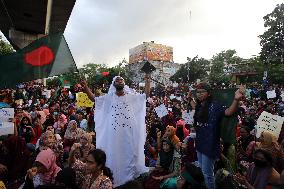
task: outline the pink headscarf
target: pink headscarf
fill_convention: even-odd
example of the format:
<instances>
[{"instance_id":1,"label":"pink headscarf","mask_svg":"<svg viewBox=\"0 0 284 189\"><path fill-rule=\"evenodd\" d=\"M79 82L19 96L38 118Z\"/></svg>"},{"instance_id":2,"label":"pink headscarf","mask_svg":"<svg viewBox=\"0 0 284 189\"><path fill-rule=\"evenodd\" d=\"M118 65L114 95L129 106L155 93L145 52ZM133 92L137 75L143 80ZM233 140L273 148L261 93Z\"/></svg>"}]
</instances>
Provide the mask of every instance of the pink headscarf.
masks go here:
<instances>
[{"instance_id":1,"label":"pink headscarf","mask_svg":"<svg viewBox=\"0 0 284 189\"><path fill-rule=\"evenodd\" d=\"M181 119L177 121L176 126L182 126L183 128L183 130L185 138L189 135L190 132L189 131L185 126L185 124L184 120Z\"/></svg>"},{"instance_id":2,"label":"pink headscarf","mask_svg":"<svg viewBox=\"0 0 284 189\"><path fill-rule=\"evenodd\" d=\"M57 174L61 169L56 163L56 156L52 150L51 149L47 149L42 151L37 155L36 161L44 165L47 170L47 172L43 174L44 179L43 177L45 183L54 183L56 178Z\"/></svg>"}]
</instances>

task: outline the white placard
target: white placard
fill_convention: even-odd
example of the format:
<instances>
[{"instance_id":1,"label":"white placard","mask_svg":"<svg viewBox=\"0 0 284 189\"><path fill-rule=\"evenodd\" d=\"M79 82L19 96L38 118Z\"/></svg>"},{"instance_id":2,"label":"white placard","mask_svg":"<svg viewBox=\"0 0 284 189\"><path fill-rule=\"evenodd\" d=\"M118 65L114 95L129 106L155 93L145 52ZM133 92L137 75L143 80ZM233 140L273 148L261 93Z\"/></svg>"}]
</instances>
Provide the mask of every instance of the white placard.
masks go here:
<instances>
[{"instance_id":1,"label":"white placard","mask_svg":"<svg viewBox=\"0 0 284 189\"><path fill-rule=\"evenodd\" d=\"M180 97L176 97L177 100L181 101L183 99Z\"/></svg>"},{"instance_id":2,"label":"white placard","mask_svg":"<svg viewBox=\"0 0 284 189\"><path fill-rule=\"evenodd\" d=\"M168 113L168 111L164 104L161 104L161 105L155 108L155 112L156 112L159 118L161 118L167 115Z\"/></svg>"},{"instance_id":3,"label":"white placard","mask_svg":"<svg viewBox=\"0 0 284 189\"><path fill-rule=\"evenodd\" d=\"M0 122L0 136L4 135L13 134L14 134L14 123L10 122Z\"/></svg>"},{"instance_id":4,"label":"white placard","mask_svg":"<svg viewBox=\"0 0 284 189\"><path fill-rule=\"evenodd\" d=\"M14 108L4 108L0 109L0 122L9 122L10 117L11 118L14 118Z\"/></svg>"},{"instance_id":5,"label":"white placard","mask_svg":"<svg viewBox=\"0 0 284 189\"><path fill-rule=\"evenodd\" d=\"M263 131L268 131L272 133L278 138L281 131L282 126L284 119L284 117L279 116L277 115L273 115L267 112L263 111L259 117L257 121L257 131L256 135L258 139Z\"/></svg>"},{"instance_id":6,"label":"white placard","mask_svg":"<svg viewBox=\"0 0 284 189\"><path fill-rule=\"evenodd\" d=\"M275 90L271 90L273 91L268 91L266 92L268 100L269 99L276 98L276 94Z\"/></svg>"},{"instance_id":7,"label":"white placard","mask_svg":"<svg viewBox=\"0 0 284 189\"><path fill-rule=\"evenodd\" d=\"M193 115L194 117L195 111L196 110L191 110L193 111L189 111L189 114L187 111L183 111L182 113L182 117L184 120L186 124L188 124L192 125L194 122Z\"/></svg>"}]
</instances>

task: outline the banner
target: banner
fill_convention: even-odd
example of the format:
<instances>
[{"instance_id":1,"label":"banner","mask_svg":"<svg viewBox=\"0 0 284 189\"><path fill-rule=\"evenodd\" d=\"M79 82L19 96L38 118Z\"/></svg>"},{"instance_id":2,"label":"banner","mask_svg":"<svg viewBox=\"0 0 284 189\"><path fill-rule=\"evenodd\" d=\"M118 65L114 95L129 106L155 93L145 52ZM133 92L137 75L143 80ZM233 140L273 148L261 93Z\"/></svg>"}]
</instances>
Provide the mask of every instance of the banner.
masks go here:
<instances>
[{"instance_id":1,"label":"banner","mask_svg":"<svg viewBox=\"0 0 284 189\"><path fill-rule=\"evenodd\" d=\"M259 138L263 130L264 131L268 131L275 135L278 138L281 131L282 126L284 119L284 117L279 116L277 115L273 115L269 113L264 111L265 112L262 112L257 121L257 130L256 137Z\"/></svg>"},{"instance_id":2,"label":"banner","mask_svg":"<svg viewBox=\"0 0 284 189\"><path fill-rule=\"evenodd\" d=\"M168 111L164 104L161 105L155 108L155 112L156 112L159 118L161 118L167 115L168 113Z\"/></svg>"},{"instance_id":3,"label":"banner","mask_svg":"<svg viewBox=\"0 0 284 189\"><path fill-rule=\"evenodd\" d=\"M93 107L94 103L94 102L91 101L88 97L86 93L80 92L78 93L76 93L76 97L77 103L76 101L76 106L81 107Z\"/></svg>"}]
</instances>

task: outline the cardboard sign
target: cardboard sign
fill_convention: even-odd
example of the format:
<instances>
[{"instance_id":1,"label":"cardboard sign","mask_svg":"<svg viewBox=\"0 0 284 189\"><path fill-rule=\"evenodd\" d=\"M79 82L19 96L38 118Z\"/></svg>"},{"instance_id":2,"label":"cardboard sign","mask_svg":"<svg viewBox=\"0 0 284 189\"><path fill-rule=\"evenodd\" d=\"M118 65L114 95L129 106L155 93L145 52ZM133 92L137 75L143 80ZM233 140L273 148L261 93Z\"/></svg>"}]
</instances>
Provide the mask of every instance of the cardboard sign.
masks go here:
<instances>
[{"instance_id":1,"label":"cardboard sign","mask_svg":"<svg viewBox=\"0 0 284 189\"><path fill-rule=\"evenodd\" d=\"M0 109L0 122L9 122L10 117L11 118L14 118L14 108L4 108Z\"/></svg>"},{"instance_id":2,"label":"cardboard sign","mask_svg":"<svg viewBox=\"0 0 284 189\"><path fill-rule=\"evenodd\" d=\"M159 118L161 118L167 115L168 113L168 111L164 104L161 105L155 108L155 112L156 112Z\"/></svg>"},{"instance_id":3,"label":"cardboard sign","mask_svg":"<svg viewBox=\"0 0 284 189\"><path fill-rule=\"evenodd\" d=\"M195 113L195 110L194 110L187 112L188 111L183 111L182 113L182 117L186 124L188 124L192 125L194 121L193 117Z\"/></svg>"},{"instance_id":4,"label":"cardboard sign","mask_svg":"<svg viewBox=\"0 0 284 189\"><path fill-rule=\"evenodd\" d=\"M268 100L269 99L271 99L276 98L276 94L275 90L271 91L268 91L266 92Z\"/></svg>"},{"instance_id":5,"label":"cardboard sign","mask_svg":"<svg viewBox=\"0 0 284 189\"><path fill-rule=\"evenodd\" d=\"M275 135L278 138L281 131L282 125L284 121L284 117L279 116L277 115L273 115L269 113L264 111L259 117L257 121L257 131L256 136L259 138L263 130L264 131L268 131Z\"/></svg>"},{"instance_id":6,"label":"cardboard sign","mask_svg":"<svg viewBox=\"0 0 284 189\"><path fill-rule=\"evenodd\" d=\"M88 97L86 93L80 92L76 94L76 98L77 102L76 101L76 106L81 107L93 107L94 103L94 102L91 101Z\"/></svg>"}]
</instances>

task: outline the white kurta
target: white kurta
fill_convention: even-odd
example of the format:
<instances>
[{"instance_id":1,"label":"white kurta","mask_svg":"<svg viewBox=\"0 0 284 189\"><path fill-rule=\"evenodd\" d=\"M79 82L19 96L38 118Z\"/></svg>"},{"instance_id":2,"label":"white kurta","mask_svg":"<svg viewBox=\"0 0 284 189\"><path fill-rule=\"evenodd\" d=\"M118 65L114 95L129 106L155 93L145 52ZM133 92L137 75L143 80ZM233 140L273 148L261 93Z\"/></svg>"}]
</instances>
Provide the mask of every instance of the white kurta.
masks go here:
<instances>
[{"instance_id":1,"label":"white kurta","mask_svg":"<svg viewBox=\"0 0 284 189\"><path fill-rule=\"evenodd\" d=\"M98 97L95 100L95 115L96 125L95 129L96 133L96 147L105 151L107 158L106 165L112 170L114 178L114 187L119 186L139 176L139 175L148 171L145 165L144 145L146 138L146 128L145 124L146 106L146 98L144 94L129 93L119 97L114 93Z\"/></svg>"}]
</instances>

